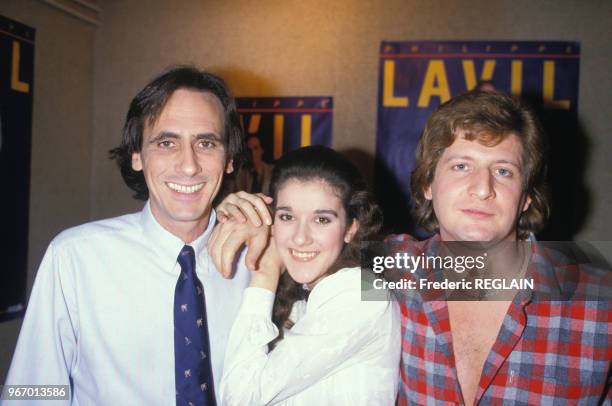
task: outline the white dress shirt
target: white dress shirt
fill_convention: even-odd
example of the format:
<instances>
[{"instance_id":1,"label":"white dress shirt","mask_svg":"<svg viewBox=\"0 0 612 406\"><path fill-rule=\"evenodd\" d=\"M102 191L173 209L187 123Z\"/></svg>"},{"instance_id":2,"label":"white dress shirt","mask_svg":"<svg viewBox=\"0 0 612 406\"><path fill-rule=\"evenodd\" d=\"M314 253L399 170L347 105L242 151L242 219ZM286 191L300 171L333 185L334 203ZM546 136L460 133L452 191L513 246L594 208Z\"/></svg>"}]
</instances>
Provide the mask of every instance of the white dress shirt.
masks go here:
<instances>
[{"instance_id":1,"label":"white dress shirt","mask_svg":"<svg viewBox=\"0 0 612 406\"><path fill-rule=\"evenodd\" d=\"M14 385L71 385L72 399L63 403L75 405L175 405L174 346L174 292L181 268L176 259L185 243L167 231L154 219L148 203L141 212L87 224L64 231L51 242L38 271L6 383ZM249 274L241 257L235 277L227 281L217 272L207 252L206 244L215 222L215 215L213 211L206 231L191 244L196 252L196 272L204 287L211 352L211 360L217 397L228 335L239 308L243 292L249 282Z\"/></svg>"},{"instance_id":2,"label":"white dress shirt","mask_svg":"<svg viewBox=\"0 0 612 406\"><path fill-rule=\"evenodd\" d=\"M384 301L361 301L361 272L359 268L345 268L321 280L313 289L307 302L296 302L292 314L294 325L272 351L268 353L267 344L278 336L278 330L270 319L275 294L265 289L249 287L245 292L242 305L230 335L220 390L223 405L256 405L271 404L294 405L348 405L394 405L398 384L401 340L398 304L391 299Z\"/></svg>"}]
</instances>

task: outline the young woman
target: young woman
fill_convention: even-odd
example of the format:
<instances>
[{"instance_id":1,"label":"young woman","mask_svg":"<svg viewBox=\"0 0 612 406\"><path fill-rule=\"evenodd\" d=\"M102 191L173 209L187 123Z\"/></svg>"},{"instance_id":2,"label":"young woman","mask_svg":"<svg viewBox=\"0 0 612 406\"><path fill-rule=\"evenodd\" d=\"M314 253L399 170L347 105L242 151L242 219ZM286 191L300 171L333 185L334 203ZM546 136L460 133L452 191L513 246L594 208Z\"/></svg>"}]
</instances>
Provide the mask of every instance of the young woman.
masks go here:
<instances>
[{"instance_id":1,"label":"young woman","mask_svg":"<svg viewBox=\"0 0 612 406\"><path fill-rule=\"evenodd\" d=\"M394 405L398 379L400 349L400 324L397 304L390 299L379 301L364 301L361 297L361 270L359 266L359 243L371 237L381 226L381 214L357 169L342 155L328 148L318 146L302 148L285 155L275 166L271 184L273 202L273 220L271 241L260 261L259 271L252 272L251 286L244 293L243 302L229 338L220 390L223 404L240 405L284 404L291 405Z\"/></svg>"}]
</instances>

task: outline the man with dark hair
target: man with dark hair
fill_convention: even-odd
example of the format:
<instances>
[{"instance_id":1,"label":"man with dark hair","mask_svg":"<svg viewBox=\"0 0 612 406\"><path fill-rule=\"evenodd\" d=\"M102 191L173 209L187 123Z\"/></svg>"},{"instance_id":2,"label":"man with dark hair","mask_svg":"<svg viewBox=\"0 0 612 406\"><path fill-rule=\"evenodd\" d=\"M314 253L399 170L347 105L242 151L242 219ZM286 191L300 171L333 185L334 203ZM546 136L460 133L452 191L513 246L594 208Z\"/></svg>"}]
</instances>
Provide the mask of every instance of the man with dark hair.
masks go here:
<instances>
[{"instance_id":1,"label":"man with dark hair","mask_svg":"<svg viewBox=\"0 0 612 406\"><path fill-rule=\"evenodd\" d=\"M270 191L270 183L272 175L272 171L274 166L265 162L263 158L264 150L260 139L256 134L251 134L246 137L245 143L250 155L250 161L247 166L241 168L236 177L236 181L234 187L234 191L245 191L251 193L263 193L268 195Z\"/></svg>"},{"instance_id":2,"label":"man with dark hair","mask_svg":"<svg viewBox=\"0 0 612 406\"><path fill-rule=\"evenodd\" d=\"M223 279L212 265L206 247L215 219L212 203L219 190L224 174L233 171L233 159L242 149L242 133L234 101L223 79L191 67L177 67L160 75L141 90L131 102L124 127L122 143L110 153L118 163L125 181L139 199L147 200L142 212L90 223L64 231L51 242L38 272L7 381L10 385L70 385L70 399L66 404L214 405L216 401L215 387L221 377L226 341L240 302L243 289L248 285L248 274L241 260L233 280Z\"/></svg>"},{"instance_id":3,"label":"man with dark hair","mask_svg":"<svg viewBox=\"0 0 612 406\"><path fill-rule=\"evenodd\" d=\"M409 290L400 294L403 334L399 405L431 404L609 404L612 400L610 389L612 377L612 308L608 285L598 286L598 271L580 272L578 263L569 261L558 251L537 244L533 236L546 222L549 211L546 189L546 144L536 116L519 101L499 92L474 91L454 98L438 107L429 119L417 149L416 166L412 174L412 194L415 202L414 215L419 224L434 234L432 238L419 242L407 235L391 236L388 240L397 249L418 258L433 258L457 248L474 253L484 247L489 253L486 271L503 270L507 280L524 280L531 278L540 284L533 289L435 289ZM256 225L271 222L263 199L239 194L229 196L218 208L221 217L233 216L244 222L248 218ZM448 280L470 279L470 275L453 275L457 270L439 272L435 267L422 266L413 274L405 271L398 276L416 283L421 278L435 283L440 275ZM212 246L211 251L222 272L227 272L229 252L238 250L239 242L227 239L224 247ZM608 289L607 295L597 296L600 290ZM251 220L261 214L262 220Z\"/></svg>"}]
</instances>

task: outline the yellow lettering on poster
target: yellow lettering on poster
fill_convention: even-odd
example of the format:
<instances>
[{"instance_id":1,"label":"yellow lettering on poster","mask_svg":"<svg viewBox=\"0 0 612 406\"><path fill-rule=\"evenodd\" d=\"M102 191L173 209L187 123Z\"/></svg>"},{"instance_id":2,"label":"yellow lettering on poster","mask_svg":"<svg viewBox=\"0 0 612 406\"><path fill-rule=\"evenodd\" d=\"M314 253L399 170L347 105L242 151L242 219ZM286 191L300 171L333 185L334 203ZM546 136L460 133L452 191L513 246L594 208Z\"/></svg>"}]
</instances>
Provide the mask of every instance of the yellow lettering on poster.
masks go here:
<instances>
[{"instance_id":1,"label":"yellow lettering on poster","mask_svg":"<svg viewBox=\"0 0 612 406\"><path fill-rule=\"evenodd\" d=\"M516 97L520 97L522 90L522 79L523 65L523 61L519 60L512 60L511 65L511 83L510 90L510 94Z\"/></svg>"},{"instance_id":2,"label":"yellow lettering on poster","mask_svg":"<svg viewBox=\"0 0 612 406\"><path fill-rule=\"evenodd\" d=\"M473 89L477 86L477 82L474 61L472 60L464 60L462 61L466 87L468 91ZM480 80L484 81L488 81L492 80L493 75L496 63L496 60L485 60L484 62L482 71L480 76Z\"/></svg>"},{"instance_id":3,"label":"yellow lettering on poster","mask_svg":"<svg viewBox=\"0 0 612 406\"><path fill-rule=\"evenodd\" d=\"M301 145L302 147L311 145L311 132L312 116L309 114L304 114L301 118Z\"/></svg>"},{"instance_id":4,"label":"yellow lettering on poster","mask_svg":"<svg viewBox=\"0 0 612 406\"><path fill-rule=\"evenodd\" d=\"M418 107L428 107L430 102L431 97L438 96L441 103L448 101L451 96L444 64L443 60L430 60L427 69L422 88L417 103Z\"/></svg>"},{"instance_id":5,"label":"yellow lettering on poster","mask_svg":"<svg viewBox=\"0 0 612 406\"><path fill-rule=\"evenodd\" d=\"M274 159L278 159L282 156L283 152L284 122L284 116L281 114L274 114L274 136L273 151Z\"/></svg>"},{"instance_id":6,"label":"yellow lettering on poster","mask_svg":"<svg viewBox=\"0 0 612 406\"><path fill-rule=\"evenodd\" d=\"M554 91L555 69L555 62L551 60L546 60L548 61L544 61L543 84L543 99L545 107L551 109L570 109L570 101L565 99L563 100L554 100Z\"/></svg>"},{"instance_id":7,"label":"yellow lettering on poster","mask_svg":"<svg viewBox=\"0 0 612 406\"><path fill-rule=\"evenodd\" d=\"M395 61L389 60L384 60L383 79L383 107L407 107L409 103L408 97L400 97L394 95Z\"/></svg>"},{"instance_id":8,"label":"yellow lettering on poster","mask_svg":"<svg viewBox=\"0 0 612 406\"><path fill-rule=\"evenodd\" d=\"M258 133L261 119L261 114L253 114L250 119L249 124L249 126L247 132L250 134L254 134Z\"/></svg>"},{"instance_id":9,"label":"yellow lettering on poster","mask_svg":"<svg viewBox=\"0 0 612 406\"><path fill-rule=\"evenodd\" d=\"M20 64L20 43L17 41L13 41L12 52L12 60L11 83L11 88L16 91L25 93L29 93L30 89L29 83L24 82L20 80L19 76Z\"/></svg>"}]
</instances>

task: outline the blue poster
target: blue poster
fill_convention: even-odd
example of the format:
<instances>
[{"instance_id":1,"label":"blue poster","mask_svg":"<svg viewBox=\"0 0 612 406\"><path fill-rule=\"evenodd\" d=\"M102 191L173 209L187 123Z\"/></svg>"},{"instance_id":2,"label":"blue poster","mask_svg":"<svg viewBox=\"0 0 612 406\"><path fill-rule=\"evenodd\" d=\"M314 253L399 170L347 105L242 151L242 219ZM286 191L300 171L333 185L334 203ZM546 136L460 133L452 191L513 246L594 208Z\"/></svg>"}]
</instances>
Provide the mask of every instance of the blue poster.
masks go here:
<instances>
[{"instance_id":1,"label":"blue poster","mask_svg":"<svg viewBox=\"0 0 612 406\"><path fill-rule=\"evenodd\" d=\"M4 191L0 204L2 215L0 219L0 258L2 258L0 292L0 321L8 320L22 315L25 307L27 276L28 227L30 179L31 137L33 91L34 49L35 30L18 22L0 16L0 179Z\"/></svg>"},{"instance_id":2,"label":"blue poster","mask_svg":"<svg viewBox=\"0 0 612 406\"><path fill-rule=\"evenodd\" d=\"M494 41L422 41L388 42L381 42L379 61L379 77L376 158L377 162L376 173L378 196L385 212L387 227L392 231L414 231L414 225L410 221L410 176L413 169L416 147L427 120L437 106L455 96L473 89L480 83L525 99L534 107L544 122L555 123L568 131L567 122L575 126L578 98L578 86L580 47L578 42ZM563 145L565 149L571 149L571 145ZM550 115L550 121L541 116Z\"/></svg>"},{"instance_id":3,"label":"blue poster","mask_svg":"<svg viewBox=\"0 0 612 406\"><path fill-rule=\"evenodd\" d=\"M264 149L264 160L272 162L281 157L283 153L303 146L314 145L332 146L332 133L333 101L332 97L237 97L237 104L244 130L247 135L252 134L258 135Z\"/></svg>"}]
</instances>

